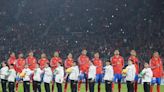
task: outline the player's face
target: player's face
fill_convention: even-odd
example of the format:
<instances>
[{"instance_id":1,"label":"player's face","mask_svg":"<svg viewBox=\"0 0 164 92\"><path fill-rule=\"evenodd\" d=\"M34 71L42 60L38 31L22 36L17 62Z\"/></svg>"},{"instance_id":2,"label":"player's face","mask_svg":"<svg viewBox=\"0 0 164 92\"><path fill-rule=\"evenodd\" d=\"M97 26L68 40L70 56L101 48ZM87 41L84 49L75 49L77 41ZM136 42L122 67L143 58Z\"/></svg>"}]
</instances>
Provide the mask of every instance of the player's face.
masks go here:
<instances>
[{"instance_id":1,"label":"player's face","mask_svg":"<svg viewBox=\"0 0 164 92\"><path fill-rule=\"evenodd\" d=\"M11 57L15 57L15 53L11 53L10 57L11 55Z\"/></svg>"},{"instance_id":2,"label":"player's face","mask_svg":"<svg viewBox=\"0 0 164 92\"><path fill-rule=\"evenodd\" d=\"M136 56L136 51L135 50L131 50L130 54L133 56Z\"/></svg>"},{"instance_id":3,"label":"player's face","mask_svg":"<svg viewBox=\"0 0 164 92\"><path fill-rule=\"evenodd\" d=\"M19 58L23 58L23 54L19 54L18 56Z\"/></svg>"},{"instance_id":4,"label":"player's face","mask_svg":"<svg viewBox=\"0 0 164 92\"><path fill-rule=\"evenodd\" d=\"M68 58L72 58L73 57L71 53L68 55Z\"/></svg>"},{"instance_id":5,"label":"player's face","mask_svg":"<svg viewBox=\"0 0 164 92\"><path fill-rule=\"evenodd\" d=\"M87 50L83 50L82 53L82 54L86 55L87 54Z\"/></svg>"},{"instance_id":6,"label":"player's face","mask_svg":"<svg viewBox=\"0 0 164 92\"><path fill-rule=\"evenodd\" d=\"M59 57L59 53L57 52L55 52L54 55L55 57Z\"/></svg>"},{"instance_id":7,"label":"player's face","mask_svg":"<svg viewBox=\"0 0 164 92\"><path fill-rule=\"evenodd\" d=\"M99 58L99 53L97 53L93 56L96 58Z\"/></svg>"},{"instance_id":8,"label":"player's face","mask_svg":"<svg viewBox=\"0 0 164 92\"><path fill-rule=\"evenodd\" d=\"M46 54L42 53L44 54L41 54L41 58L46 58Z\"/></svg>"},{"instance_id":9,"label":"player's face","mask_svg":"<svg viewBox=\"0 0 164 92\"><path fill-rule=\"evenodd\" d=\"M152 55L156 58L160 57L159 56L159 53L157 52L156 52Z\"/></svg>"},{"instance_id":10,"label":"player's face","mask_svg":"<svg viewBox=\"0 0 164 92\"><path fill-rule=\"evenodd\" d=\"M115 50L114 53L114 55L119 55L120 54L119 50Z\"/></svg>"},{"instance_id":11,"label":"player's face","mask_svg":"<svg viewBox=\"0 0 164 92\"><path fill-rule=\"evenodd\" d=\"M30 56L32 57L33 56L33 52L30 52L29 55Z\"/></svg>"}]
</instances>

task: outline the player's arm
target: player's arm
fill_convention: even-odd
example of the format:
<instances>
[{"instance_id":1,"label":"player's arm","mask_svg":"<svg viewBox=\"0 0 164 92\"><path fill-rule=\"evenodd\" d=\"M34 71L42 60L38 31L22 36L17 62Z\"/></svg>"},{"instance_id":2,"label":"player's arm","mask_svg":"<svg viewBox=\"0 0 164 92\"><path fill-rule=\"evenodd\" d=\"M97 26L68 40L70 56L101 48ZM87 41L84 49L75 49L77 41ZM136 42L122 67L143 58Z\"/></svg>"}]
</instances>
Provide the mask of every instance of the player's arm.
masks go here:
<instances>
[{"instance_id":1,"label":"player's arm","mask_svg":"<svg viewBox=\"0 0 164 92\"><path fill-rule=\"evenodd\" d=\"M150 60L149 63L151 69L155 69L157 66L158 65L154 66L152 60Z\"/></svg>"},{"instance_id":2,"label":"player's arm","mask_svg":"<svg viewBox=\"0 0 164 92\"><path fill-rule=\"evenodd\" d=\"M110 59L112 66L116 66L118 64L114 63L113 58L113 57L110 58Z\"/></svg>"}]
</instances>

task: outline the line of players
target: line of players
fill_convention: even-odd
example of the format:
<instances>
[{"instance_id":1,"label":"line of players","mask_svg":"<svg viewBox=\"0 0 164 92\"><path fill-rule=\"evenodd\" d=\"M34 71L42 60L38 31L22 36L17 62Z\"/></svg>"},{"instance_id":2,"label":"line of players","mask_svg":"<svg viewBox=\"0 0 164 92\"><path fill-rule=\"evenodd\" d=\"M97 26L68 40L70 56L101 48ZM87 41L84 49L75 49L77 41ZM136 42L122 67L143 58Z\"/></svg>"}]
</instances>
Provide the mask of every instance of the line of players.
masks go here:
<instances>
[{"instance_id":1,"label":"line of players","mask_svg":"<svg viewBox=\"0 0 164 92\"><path fill-rule=\"evenodd\" d=\"M10 75L8 75L9 92L14 92L15 84L15 77L16 79L16 92L18 92L19 80L20 82L22 76L23 76L24 92L29 92L31 79L32 81L33 79L33 91L36 92L38 91L41 92L41 87L40 89L41 81L45 82L44 83L44 85L46 92L50 92L50 83L52 80L52 92L54 92L54 85L56 81L56 83L58 90L58 92L62 92L62 85L61 85L65 80L64 91L65 92L67 92L68 80L69 77L71 85L72 92L76 92L76 89L80 92L82 81L84 78L85 80L85 87L86 92L88 92L88 83L90 92L94 92L94 82L96 81L98 84L98 92L101 92L101 83L103 79L105 80L106 90L106 92L112 92L113 88L114 88L113 81L118 83L118 92L121 92L122 68L123 70L124 64L124 60L122 56L120 54L119 50L115 50L114 52L114 56L109 60L110 62L106 61L106 67L111 63L111 67L107 68L106 72L103 72L103 63L99 56L99 53L95 53L93 58L91 61L87 55L87 51L85 50L84 49L78 59L78 62L74 62L72 54L69 54L67 58L64 63L64 68L62 65L62 60L59 56L59 53L57 52L54 53L54 57L50 61L46 58L46 54L41 54L41 58L37 61L33 54L33 52L30 52L28 57L25 59L23 58L23 54L19 54L17 60L14 53L11 54L9 59L8 60L9 69ZM157 92L160 92L160 85L162 73L163 71L162 66L162 62L161 60L158 52L155 52L150 60L150 67L153 73L153 78L151 82L151 85L150 92L153 92L153 86L156 82L157 84ZM139 71L138 61L139 63L139 61L136 54L136 51L132 49L130 53L131 55L128 60L132 61L132 63L135 67L135 77L133 81L131 82L134 88L133 92L137 92L137 86ZM3 67L1 70L1 80L3 92L6 92L6 85L7 81L3 75L5 75L5 71L7 71L7 67L5 70L6 63L2 63ZM64 75L64 70L69 72L65 73L65 78ZM67 70L71 67L71 72ZM104 78L103 77L103 73L105 73ZM44 72L44 77L39 75L43 75ZM25 72L24 76L22 72ZM95 71L94 73L94 69L95 67ZM113 69L113 73L112 75L112 71ZM129 84L128 81L127 84ZM15 74L14 72L15 69ZM16 74L18 75L13 75Z\"/></svg>"}]
</instances>

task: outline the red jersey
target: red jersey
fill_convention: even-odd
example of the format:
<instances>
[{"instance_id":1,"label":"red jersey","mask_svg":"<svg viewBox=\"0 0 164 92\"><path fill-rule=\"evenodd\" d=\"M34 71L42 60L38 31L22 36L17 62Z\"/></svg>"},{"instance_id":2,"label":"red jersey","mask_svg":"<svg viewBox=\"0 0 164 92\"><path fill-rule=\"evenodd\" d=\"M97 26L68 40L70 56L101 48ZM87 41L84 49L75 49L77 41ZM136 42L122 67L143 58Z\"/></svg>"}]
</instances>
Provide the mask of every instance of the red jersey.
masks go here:
<instances>
[{"instance_id":1,"label":"red jersey","mask_svg":"<svg viewBox=\"0 0 164 92\"><path fill-rule=\"evenodd\" d=\"M15 66L16 61L16 57L11 56L8 60L8 63L9 65L14 64Z\"/></svg>"},{"instance_id":2,"label":"red jersey","mask_svg":"<svg viewBox=\"0 0 164 92\"><path fill-rule=\"evenodd\" d=\"M53 57L50 62L51 68L53 72L57 67L57 63L59 62L62 62L62 59L59 57Z\"/></svg>"},{"instance_id":3,"label":"red jersey","mask_svg":"<svg viewBox=\"0 0 164 92\"><path fill-rule=\"evenodd\" d=\"M73 59L71 58L67 58L65 61L64 65L66 69L72 67L73 63Z\"/></svg>"},{"instance_id":4,"label":"red jersey","mask_svg":"<svg viewBox=\"0 0 164 92\"><path fill-rule=\"evenodd\" d=\"M85 55L80 55L78 59L80 70L81 72L86 73L88 72L89 66L89 57Z\"/></svg>"},{"instance_id":5,"label":"red jersey","mask_svg":"<svg viewBox=\"0 0 164 92\"><path fill-rule=\"evenodd\" d=\"M36 67L36 58L34 57L30 57L30 56L26 58L26 63L28 64L29 68L29 69L34 70Z\"/></svg>"},{"instance_id":6,"label":"red jersey","mask_svg":"<svg viewBox=\"0 0 164 92\"><path fill-rule=\"evenodd\" d=\"M16 62L16 71L19 73L21 73L24 68L25 64L25 59L23 58L18 58Z\"/></svg>"},{"instance_id":7,"label":"red jersey","mask_svg":"<svg viewBox=\"0 0 164 92\"><path fill-rule=\"evenodd\" d=\"M149 63L150 63L150 67L152 68L153 73L153 77L159 78L162 77L163 69L163 67L162 62L160 58L154 59L156 58L152 57Z\"/></svg>"},{"instance_id":8,"label":"red jersey","mask_svg":"<svg viewBox=\"0 0 164 92\"><path fill-rule=\"evenodd\" d=\"M41 58L38 62L39 64L41 69L43 70L44 69L46 64L49 63L48 59L44 58Z\"/></svg>"},{"instance_id":9,"label":"red jersey","mask_svg":"<svg viewBox=\"0 0 164 92\"><path fill-rule=\"evenodd\" d=\"M128 60L132 60L134 65L135 65L136 70L136 74L140 73L139 72L139 67L138 62L139 62L138 58L134 56L130 56Z\"/></svg>"},{"instance_id":10,"label":"red jersey","mask_svg":"<svg viewBox=\"0 0 164 92\"><path fill-rule=\"evenodd\" d=\"M93 61L93 62L96 67L96 74L102 74L102 69L103 67L102 60L98 58L94 58Z\"/></svg>"},{"instance_id":11,"label":"red jersey","mask_svg":"<svg viewBox=\"0 0 164 92\"><path fill-rule=\"evenodd\" d=\"M114 74L121 74L122 73L122 69L124 66L124 60L122 56L118 56L117 58L117 56L113 56L111 59L111 62L113 66L114 72Z\"/></svg>"}]
</instances>

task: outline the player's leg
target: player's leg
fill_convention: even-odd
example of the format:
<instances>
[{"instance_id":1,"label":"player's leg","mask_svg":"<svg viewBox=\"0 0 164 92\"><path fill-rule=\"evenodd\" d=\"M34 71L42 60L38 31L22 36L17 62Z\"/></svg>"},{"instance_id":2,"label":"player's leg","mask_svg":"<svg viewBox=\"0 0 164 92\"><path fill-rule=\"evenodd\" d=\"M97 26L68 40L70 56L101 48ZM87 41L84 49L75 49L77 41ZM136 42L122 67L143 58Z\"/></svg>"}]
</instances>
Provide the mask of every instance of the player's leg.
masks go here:
<instances>
[{"instance_id":1,"label":"player's leg","mask_svg":"<svg viewBox=\"0 0 164 92\"><path fill-rule=\"evenodd\" d=\"M16 92L18 92L19 82L21 79L19 76L19 74L17 74L16 81Z\"/></svg>"},{"instance_id":2,"label":"player's leg","mask_svg":"<svg viewBox=\"0 0 164 92\"><path fill-rule=\"evenodd\" d=\"M86 92L88 92L88 74L86 72L84 75L86 81L85 84Z\"/></svg>"},{"instance_id":3,"label":"player's leg","mask_svg":"<svg viewBox=\"0 0 164 92\"><path fill-rule=\"evenodd\" d=\"M98 92L101 92L101 84L103 76L102 74L96 74L96 81L98 84Z\"/></svg>"},{"instance_id":4,"label":"player's leg","mask_svg":"<svg viewBox=\"0 0 164 92\"><path fill-rule=\"evenodd\" d=\"M53 76L52 81L52 92L54 92L55 80L55 76Z\"/></svg>"},{"instance_id":5,"label":"player's leg","mask_svg":"<svg viewBox=\"0 0 164 92\"><path fill-rule=\"evenodd\" d=\"M138 86L138 75L135 76L134 87L134 92L137 92Z\"/></svg>"},{"instance_id":6,"label":"player's leg","mask_svg":"<svg viewBox=\"0 0 164 92\"><path fill-rule=\"evenodd\" d=\"M118 92L121 92L121 85L122 75L120 74L117 75L118 79Z\"/></svg>"},{"instance_id":7,"label":"player's leg","mask_svg":"<svg viewBox=\"0 0 164 92\"><path fill-rule=\"evenodd\" d=\"M82 81L84 78L84 73L80 73L80 75L78 85L78 92L80 92Z\"/></svg>"},{"instance_id":8,"label":"player's leg","mask_svg":"<svg viewBox=\"0 0 164 92\"><path fill-rule=\"evenodd\" d=\"M161 78L156 78L157 88L157 92L160 92L160 90Z\"/></svg>"},{"instance_id":9,"label":"player's leg","mask_svg":"<svg viewBox=\"0 0 164 92\"><path fill-rule=\"evenodd\" d=\"M151 81L151 83L150 92L153 92L153 88L155 83L156 83L156 78L153 78Z\"/></svg>"}]
</instances>

